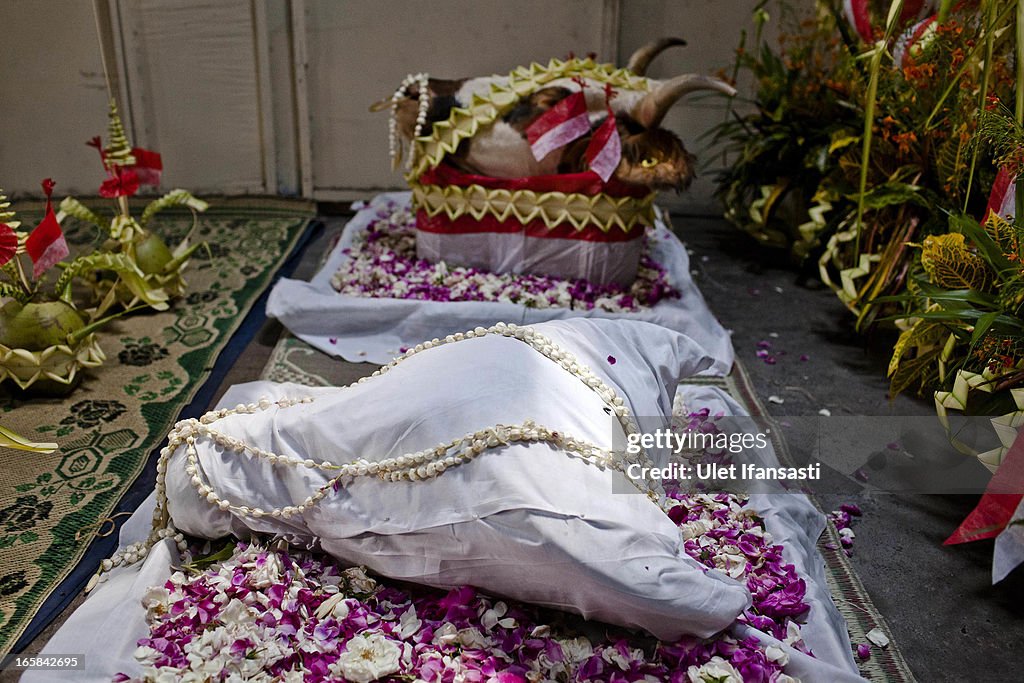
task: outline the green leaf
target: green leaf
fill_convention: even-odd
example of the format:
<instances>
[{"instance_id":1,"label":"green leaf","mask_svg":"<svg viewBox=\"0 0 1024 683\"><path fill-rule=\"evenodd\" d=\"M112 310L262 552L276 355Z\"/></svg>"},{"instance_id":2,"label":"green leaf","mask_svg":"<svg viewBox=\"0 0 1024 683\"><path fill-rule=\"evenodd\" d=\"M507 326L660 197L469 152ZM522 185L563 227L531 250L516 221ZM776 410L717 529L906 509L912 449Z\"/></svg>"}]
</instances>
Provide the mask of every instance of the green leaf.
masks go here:
<instances>
[{"instance_id":1,"label":"green leaf","mask_svg":"<svg viewBox=\"0 0 1024 683\"><path fill-rule=\"evenodd\" d=\"M65 215L73 217L93 224L102 229L109 229L109 225L106 221L72 197L67 197L59 203L59 212L57 216L58 223L62 221Z\"/></svg>"},{"instance_id":2,"label":"green leaf","mask_svg":"<svg viewBox=\"0 0 1024 683\"><path fill-rule=\"evenodd\" d=\"M98 271L114 271L135 296L156 310L167 310L167 293L160 288L152 288L148 285L142 272L134 262L125 254L105 252L95 252L88 255L77 258L66 267L57 282L56 289L60 297L69 300L71 295L71 284L74 278Z\"/></svg>"},{"instance_id":3,"label":"green leaf","mask_svg":"<svg viewBox=\"0 0 1024 683\"><path fill-rule=\"evenodd\" d=\"M1002 249L982 227L971 217L960 214L951 214L949 220L949 227L952 232L959 232L965 235L978 249L979 254L984 258L1001 277L1006 277L1006 273L1016 273L1018 269L1016 265L1004 254Z\"/></svg>"},{"instance_id":4,"label":"green leaf","mask_svg":"<svg viewBox=\"0 0 1024 683\"><path fill-rule=\"evenodd\" d=\"M894 205L900 205L911 203L927 207L927 203L919 194L921 187L916 185L900 182L887 182L876 186L864 193L863 202L864 208L875 210ZM855 193L847 196L848 199L856 200L859 196Z\"/></svg>"},{"instance_id":5,"label":"green leaf","mask_svg":"<svg viewBox=\"0 0 1024 683\"><path fill-rule=\"evenodd\" d=\"M200 571L210 566L210 565L230 559L234 554L236 547L236 542L233 539L220 549L206 556L195 559L184 567L189 570Z\"/></svg>"},{"instance_id":6,"label":"green leaf","mask_svg":"<svg viewBox=\"0 0 1024 683\"><path fill-rule=\"evenodd\" d=\"M144 210L139 222L142 227L146 227L155 214L169 207L179 205L184 205L195 211L201 212L206 210L209 206L206 202L196 198L188 192L182 189L175 189L158 199L150 203Z\"/></svg>"},{"instance_id":7,"label":"green leaf","mask_svg":"<svg viewBox=\"0 0 1024 683\"><path fill-rule=\"evenodd\" d=\"M972 346L978 343L986 334L999 317L999 314L996 310L983 315L978 319L971 337L970 343Z\"/></svg>"},{"instance_id":8,"label":"green leaf","mask_svg":"<svg viewBox=\"0 0 1024 683\"><path fill-rule=\"evenodd\" d=\"M51 453L59 447L56 443L48 442L34 442L6 428L0 426L0 447L32 452L39 453Z\"/></svg>"}]
</instances>

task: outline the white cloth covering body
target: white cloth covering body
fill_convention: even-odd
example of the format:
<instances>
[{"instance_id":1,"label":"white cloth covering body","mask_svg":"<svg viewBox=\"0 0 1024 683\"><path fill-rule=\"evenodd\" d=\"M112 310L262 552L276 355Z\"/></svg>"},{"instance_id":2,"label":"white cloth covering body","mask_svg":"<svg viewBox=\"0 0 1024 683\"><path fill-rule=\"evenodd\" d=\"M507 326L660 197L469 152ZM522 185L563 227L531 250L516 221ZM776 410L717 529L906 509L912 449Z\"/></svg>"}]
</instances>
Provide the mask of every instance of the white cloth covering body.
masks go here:
<instances>
[{"instance_id":1,"label":"white cloth covering body","mask_svg":"<svg viewBox=\"0 0 1024 683\"><path fill-rule=\"evenodd\" d=\"M107 680L118 671L136 675L139 671L132 657L136 640L146 634L141 596L148 586L164 582L177 558L174 548L162 543L143 563L113 571L108 578L48 643L43 653L88 652L85 671L55 674L41 671L30 672L22 679L28 683L51 680ZM812 606L808 623L803 630L804 639L816 654L816 659L787 648L791 658L786 671L806 681L839 681L858 680L843 622L833 606L825 584L821 560L813 545L823 526L823 518L802 494L764 492L753 495L750 505L765 517L768 529L785 548L785 557L808 583L807 600ZM682 390L691 409L707 405L714 413L721 409L728 414L741 414L739 406L715 388L692 387ZM296 391L310 392L309 388L253 383L232 388L220 404L225 407L254 401L271 391L292 394ZM154 501L151 497L122 529L122 545L144 538ZM481 456L482 460L444 474L441 479L451 477L490 458L495 465L506 456L499 453ZM770 448L747 455L765 466L777 462ZM547 464L569 459L548 449L542 453L531 453ZM770 644L772 638L736 624L733 629L737 635L754 635ZM629 506L640 508L648 502L638 495L619 495ZM382 529L393 523L399 528L409 528L408 521L382 519ZM593 368L608 382L610 371L618 367L620 361L613 366ZM627 363L620 370L631 375L640 369ZM663 408L668 397L656 393L654 400ZM558 478L547 471L535 481ZM662 520L653 521L654 528L661 531ZM650 404L636 407L641 411L650 409ZM429 560L419 564L429 570ZM664 376L664 367L655 372ZM594 433L593 438L609 437ZM220 523L232 524L230 518ZM337 391L329 388L320 393ZM539 361L549 362L537 355Z\"/></svg>"}]
</instances>

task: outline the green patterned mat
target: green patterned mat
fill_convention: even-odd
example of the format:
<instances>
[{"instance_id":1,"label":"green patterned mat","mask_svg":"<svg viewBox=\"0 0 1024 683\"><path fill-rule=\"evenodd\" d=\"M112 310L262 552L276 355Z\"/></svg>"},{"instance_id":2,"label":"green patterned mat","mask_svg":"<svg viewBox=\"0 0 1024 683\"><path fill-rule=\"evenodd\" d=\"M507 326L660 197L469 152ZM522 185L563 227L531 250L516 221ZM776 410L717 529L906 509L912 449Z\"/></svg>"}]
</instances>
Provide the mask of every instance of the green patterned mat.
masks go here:
<instances>
[{"instance_id":1,"label":"green patterned mat","mask_svg":"<svg viewBox=\"0 0 1024 683\"><path fill-rule=\"evenodd\" d=\"M825 561L826 579L837 608L846 620L852 643L867 643L866 633L877 627L889 637L890 643L886 649L872 648L871 659L859 663L862 675L869 680L899 683L911 683L916 680L898 647L889 627L861 583L849 559L843 552L829 549L826 545L841 546L838 533L830 523L817 544ZM261 375L261 379L278 382L291 382L312 386L344 386L371 372L378 366L370 364L351 364L332 358L285 332L278 341ZM750 414L773 422L757 397L750 380L742 365L737 361L730 376L722 378L693 378L686 380L686 384L704 384L721 388L743 405ZM778 457L785 462L789 461L788 449L781 437L783 430L773 423L772 436Z\"/></svg>"},{"instance_id":2,"label":"green patterned mat","mask_svg":"<svg viewBox=\"0 0 1024 683\"><path fill-rule=\"evenodd\" d=\"M88 372L80 386L65 399L26 399L13 396L10 382L0 387L0 423L35 441L57 441L61 449L50 455L0 450L0 657L9 651L49 595L80 561L101 523L110 516L120 498L141 473L148 457L202 386L235 330L290 254L314 215L310 203L274 200L218 201L201 218L194 239L208 241L210 252L197 251L185 273L189 291L167 311L139 314L111 323L100 334L100 344L108 358L105 364ZM191 214L167 211L154 227L174 246L192 226ZM97 239L96 229L69 219L63 227L72 250ZM29 225L34 216L23 209L19 216Z\"/></svg>"}]
</instances>

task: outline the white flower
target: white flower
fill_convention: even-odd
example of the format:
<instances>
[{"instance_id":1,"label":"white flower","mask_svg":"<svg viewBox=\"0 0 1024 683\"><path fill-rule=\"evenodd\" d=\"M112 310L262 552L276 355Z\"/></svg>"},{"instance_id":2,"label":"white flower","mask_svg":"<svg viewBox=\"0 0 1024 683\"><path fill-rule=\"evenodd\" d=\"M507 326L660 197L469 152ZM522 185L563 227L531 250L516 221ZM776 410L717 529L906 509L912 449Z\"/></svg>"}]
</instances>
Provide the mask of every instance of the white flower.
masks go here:
<instances>
[{"instance_id":1,"label":"white flower","mask_svg":"<svg viewBox=\"0 0 1024 683\"><path fill-rule=\"evenodd\" d=\"M630 660L626 657L617 648L611 647L606 647L601 653L601 658L605 660L608 664L612 664L624 671L630 671Z\"/></svg>"},{"instance_id":2,"label":"white flower","mask_svg":"<svg viewBox=\"0 0 1024 683\"><path fill-rule=\"evenodd\" d=\"M217 615L220 622L228 626L238 626L252 622L254 616L243 602L237 599L232 599L222 611Z\"/></svg>"},{"instance_id":3,"label":"white flower","mask_svg":"<svg viewBox=\"0 0 1024 683\"><path fill-rule=\"evenodd\" d=\"M281 573L283 569L282 565L277 553L267 552L263 562L258 564L249 573L251 584L254 588L266 588L279 582Z\"/></svg>"},{"instance_id":4,"label":"white flower","mask_svg":"<svg viewBox=\"0 0 1024 683\"><path fill-rule=\"evenodd\" d=\"M727 661L718 656L713 656L710 661L699 667L694 665L689 667L687 674L690 683L743 683L742 677L738 671Z\"/></svg>"},{"instance_id":5,"label":"white flower","mask_svg":"<svg viewBox=\"0 0 1024 683\"><path fill-rule=\"evenodd\" d=\"M346 648L335 663L331 665L331 674L340 675L355 683L368 683L398 671L401 654L401 650L397 644L378 633L367 635L359 635L352 638L346 643Z\"/></svg>"},{"instance_id":6,"label":"white flower","mask_svg":"<svg viewBox=\"0 0 1024 683\"><path fill-rule=\"evenodd\" d=\"M458 641L458 630L454 625L447 621L441 628L435 630L434 634L433 643L437 645L451 645Z\"/></svg>"},{"instance_id":7,"label":"white flower","mask_svg":"<svg viewBox=\"0 0 1024 683\"><path fill-rule=\"evenodd\" d=\"M350 589L357 593L371 593L377 588L377 582L367 575L362 567L353 567L343 571L342 574L347 581Z\"/></svg>"},{"instance_id":8,"label":"white flower","mask_svg":"<svg viewBox=\"0 0 1024 683\"><path fill-rule=\"evenodd\" d=\"M720 552L714 556L715 567L722 570L732 578L737 579L742 578L745 572L747 564L747 559L738 547L730 544L722 547Z\"/></svg>"},{"instance_id":9,"label":"white flower","mask_svg":"<svg viewBox=\"0 0 1024 683\"><path fill-rule=\"evenodd\" d=\"M699 519L685 523L679 526L684 540L690 540L702 536L712 529L713 525L711 521L703 519Z\"/></svg>"},{"instance_id":10,"label":"white flower","mask_svg":"<svg viewBox=\"0 0 1024 683\"><path fill-rule=\"evenodd\" d=\"M142 605L146 609L150 616L162 614L166 612L169 605L170 593L164 586L153 586L148 589L144 595L142 601Z\"/></svg>"},{"instance_id":11,"label":"white flower","mask_svg":"<svg viewBox=\"0 0 1024 683\"><path fill-rule=\"evenodd\" d=\"M341 593L336 593L319 605L315 613L315 617L322 620L330 616L338 620L343 620L347 617L350 610L346 596Z\"/></svg>"},{"instance_id":12,"label":"white flower","mask_svg":"<svg viewBox=\"0 0 1024 683\"><path fill-rule=\"evenodd\" d=\"M593 655L593 650L591 642L585 637L576 637L576 638L560 640L558 642L567 661L573 663L581 662L589 658Z\"/></svg>"},{"instance_id":13,"label":"white flower","mask_svg":"<svg viewBox=\"0 0 1024 683\"><path fill-rule=\"evenodd\" d=\"M783 648L776 645L769 645L765 650L765 655L768 660L781 666L786 666L788 663L790 658L788 653Z\"/></svg>"},{"instance_id":14,"label":"white flower","mask_svg":"<svg viewBox=\"0 0 1024 683\"><path fill-rule=\"evenodd\" d=\"M784 642L787 645L794 647L802 643L802 635L800 627L795 621L789 621L787 624L787 633Z\"/></svg>"},{"instance_id":15,"label":"white flower","mask_svg":"<svg viewBox=\"0 0 1024 683\"><path fill-rule=\"evenodd\" d=\"M507 605L502 601L498 601L493 607L485 611L481 618L481 623L488 631L493 630L498 623L500 619L504 616L507 611Z\"/></svg>"},{"instance_id":16,"label":"white flower","mask_svg":"<svg viewBox=\"0 0 1024 683\"><path fill-rule=\"evenodd\" d=\"M401 616L399 622L399 635L404 639L412 636L419 632L422 626L422 622L417 616L416 611L414 606L410 606Z\"/></svg>"},{"instance_id":17,"label":"white flower","mask_svg":"<svg viewBox=\"0 0 1024 683\"><path fill-rule=\"evenodd\" d=\"M468 628L458 631L458 642L465 647L473 649L486 649L491 647L492 641L475 628Z\"/></svg>"}]
</instances>

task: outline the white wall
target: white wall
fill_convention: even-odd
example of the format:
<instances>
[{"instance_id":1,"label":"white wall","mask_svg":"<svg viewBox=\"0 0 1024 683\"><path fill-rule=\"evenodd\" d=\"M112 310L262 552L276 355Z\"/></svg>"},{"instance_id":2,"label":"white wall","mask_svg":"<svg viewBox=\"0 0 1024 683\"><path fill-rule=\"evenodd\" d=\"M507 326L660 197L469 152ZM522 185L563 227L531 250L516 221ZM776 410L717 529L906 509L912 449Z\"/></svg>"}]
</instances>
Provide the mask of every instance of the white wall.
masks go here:
<instances>
[{"instance_id":1,"label":"white wall","mask_svg":"<svg viewBox=\"0 0 1024 683\"><path fill-rule=\"evenodd\" d=\"M387 115L368 112L370 103L388 96L407 73L424 71L443 77L506 72L520 64L594 51L603 60L622 62L636 47L658 36L673 35L687 39L690 45L665 52L652 66L649 76L665 77L689 71L712 73L731 65L741 26L748 26L751 3L699 0L159 0L98 0L117 93L134 143L163 153L166 187L183 186L202 194L300 194L320 199L350 199L401 186L401 174L391 172L387 158ZM0 43L0 186L16 192L37 192L39 178L55 176L61 192L94 193L103 176L93 151L81 143L106 130L106 98L92 4L83 0L5 0L0 12L4 38ZM698 136L724 117L724 99L690 96L665 121L700 155ZM681 201L683 209L711 211L709 178L704 177Z\"/></svg>"}]
</instances>

